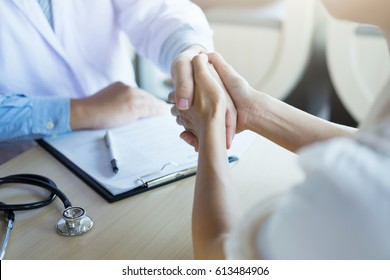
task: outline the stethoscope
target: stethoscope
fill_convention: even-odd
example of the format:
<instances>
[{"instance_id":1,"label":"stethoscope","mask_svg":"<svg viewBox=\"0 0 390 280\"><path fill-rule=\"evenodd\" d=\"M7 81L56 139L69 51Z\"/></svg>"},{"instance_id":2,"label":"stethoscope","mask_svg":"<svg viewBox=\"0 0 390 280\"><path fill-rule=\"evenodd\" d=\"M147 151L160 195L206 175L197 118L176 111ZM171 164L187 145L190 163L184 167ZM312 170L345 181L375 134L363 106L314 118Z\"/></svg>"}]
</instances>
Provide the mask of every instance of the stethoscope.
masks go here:
<instances>
[{"instance_id":1,"label":"stethoscope","mask_svg":"<svg viewBox=\"0 0 390 280\"><path fill-rule=\"evenodd\" d=\"M62 213L62 218L56 225L57 232L61 235L66 236L78 236L87 232L92 228L93 222L90 217L87 216L85 210L80 207L74 207L64 193L58 189L57 185L50 179L41 175L29 174L20 174L16 175L13 175L0 178L0 186L7 184L24 184L42 188L49 191L49 196L40 201L30 203L18 204L6 204L0 201L0 211L5 213L5 218L7 222L7 228L0 254L0 259L3 259L8 245L11 231L14 225L15 219L14 211L22 211L36 209L44 207L54 201L56 197L59 197L63 204L65 209Z\"/></svg>"}]
</instances>

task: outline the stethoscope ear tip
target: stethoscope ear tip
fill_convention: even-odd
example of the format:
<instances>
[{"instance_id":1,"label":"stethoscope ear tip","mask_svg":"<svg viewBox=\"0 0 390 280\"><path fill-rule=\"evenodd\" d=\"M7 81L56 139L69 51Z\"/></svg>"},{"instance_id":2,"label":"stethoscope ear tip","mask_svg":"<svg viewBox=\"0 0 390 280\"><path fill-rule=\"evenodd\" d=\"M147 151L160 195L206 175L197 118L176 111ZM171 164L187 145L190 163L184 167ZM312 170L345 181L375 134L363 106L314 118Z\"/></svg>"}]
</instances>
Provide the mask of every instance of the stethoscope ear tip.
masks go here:
<instances>
[{"instance_id":1,"label":"stethoscope ear tip","mask_svg":"<svg viewBox=\"0 0 390 280\"><path fill-rule=\"evenodd\" d=\"M90 230L93 226L93 222L91 218L87 216L84 209L80 207L68 207L63 211L62 215L62 219L58 222L56 226L58 234L65 236L69 236L69 237L82 235Z\"/></svg>"}]
</instances>

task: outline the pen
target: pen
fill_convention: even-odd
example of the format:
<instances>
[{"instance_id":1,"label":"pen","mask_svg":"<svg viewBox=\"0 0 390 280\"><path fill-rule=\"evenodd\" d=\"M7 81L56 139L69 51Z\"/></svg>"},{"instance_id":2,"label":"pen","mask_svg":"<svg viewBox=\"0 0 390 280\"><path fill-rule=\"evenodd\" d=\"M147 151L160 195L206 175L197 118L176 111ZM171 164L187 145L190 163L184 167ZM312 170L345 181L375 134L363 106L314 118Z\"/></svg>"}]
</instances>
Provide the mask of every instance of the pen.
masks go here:
<instances>
[{"instance_id":1,"label":"pen","mask_svg":"<svg viewBox=\"0 0 390 280\"><path fill-rule=\"evenodd\" d=\"M110 161L112 168L112 169L115 174L118 173L119 170L118 165L118 160L115 150L115 142L113 141L113 137L111 132L109 131L107 131L104 137L106 145L109 150L110 154Z\"/></svg>"}]
</instances>

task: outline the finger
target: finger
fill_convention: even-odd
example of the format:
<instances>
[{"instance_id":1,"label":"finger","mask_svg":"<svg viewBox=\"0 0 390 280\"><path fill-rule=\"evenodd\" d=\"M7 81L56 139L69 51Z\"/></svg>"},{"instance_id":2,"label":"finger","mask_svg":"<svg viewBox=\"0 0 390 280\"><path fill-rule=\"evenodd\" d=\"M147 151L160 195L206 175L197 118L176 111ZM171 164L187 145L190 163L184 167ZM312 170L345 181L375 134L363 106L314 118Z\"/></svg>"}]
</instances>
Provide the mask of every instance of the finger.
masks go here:
<instances>
[{"instance_id":1,"label":"finger","mask_svg":"<svg viewBox=\"0 0 390 280\"><path fill-rule=\"evenodd\" d=\"M229 80L231 80L234 76L234 78L241 77L231 65L227 63L225 59L218 53L208 53L208 58L210 62L218 73L220 77L224 84L229 84Z\"/></svg>"},{"instance_id":2,"label":"finger","mask_svg":"<svg viewBox=\"0 0 390 280\"><path fill-rule=\"evenodd\" d=\"M180 117L176 117L176 121L178 125L183 126L183 125L182 121Z\"/></svg>"},{"instance_id":3,"label":"finger","mask_svg":"<svg viewBox=\"0 0 390 280\"><path fill-rule=\"evenodd\" d=\"M198 139L197 138L194 134L189 131L185 131L180 134L180 138L181 138L188 144L194 147L195 151L198 151L199 147Z\"/></svg>"},{"instance_id":4,"label":"finger","mask_svg":"<svg viewBox=\"0 0 390 280\"><path fill-rule=\"evenodd\" d=\"M171 114L176 117L179 115L179 112L176 106L172 106L171 110Z\"/></svg>"},{"instance_id":5,"label":"finger","mask_svg":"<svg viewBox=\"0 0 390 280\"><path fill-rule=\"evenodd\" d=\"M191 63L183 60L177 60L173 65L172 70L172 74L173 84L175 88L176 93L175 98L176 105L179 110L186 110L190 108L192 104L193 96L193 91L194 87L193 78L192 67Z\"/></svg>"},{"instance_id":6,"label":"finger","mask_svg":"<svg viewBox=\"0 0 390 280\"><path fill-rule=\"evenodd\" d=\"M226 115L226 148L230 150L231 144L232 146L233 139L236 133L237 115L237 111L231 99L229 97L228 100Z\"/></svg>"},{"instance_id":7,"label":"finger","mask_svg":"<svg viewBox=\"0 0 390 280\"><path fill-rule=\"evenodd\" d=\"M175 104L175 98L176 94L175 91L173 91L169 93L167 102L170 104Z\"/></svg>"},{"instance_id":8,"label":"finger","mask_svg":"<svg viewBox=\"0 0 390 280\"><path fill-rule=\"evenodd\" d=\"M194 74L195 78L202 74L206 74L210 72L210 68L207 55L202 53L198 55L193 58L193 63Z\"/></svg>"},{"instance_id":9,"label":"finger","mask_svg":"<svg viewBox=\"0 0 390 280\"><path fill-rule=\"evenodd\" d=\"M217 67L221 69L219 70L223 70L223 68L229 69L228 70L229 72L234 71L235 73L235 71L232 66L228 63L227 62L220 53L214 52L212 53L208 53L207 55L210 62L211 63Z\"/></svg>"}]
</instances>

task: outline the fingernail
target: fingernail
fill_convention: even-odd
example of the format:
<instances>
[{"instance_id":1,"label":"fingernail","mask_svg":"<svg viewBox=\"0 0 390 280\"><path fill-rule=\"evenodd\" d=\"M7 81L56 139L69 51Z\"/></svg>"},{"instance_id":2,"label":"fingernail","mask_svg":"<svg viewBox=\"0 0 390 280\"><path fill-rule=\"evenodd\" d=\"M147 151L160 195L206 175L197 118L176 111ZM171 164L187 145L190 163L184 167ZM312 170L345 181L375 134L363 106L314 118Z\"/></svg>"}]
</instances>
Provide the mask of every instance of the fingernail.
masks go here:
<instances>
[{"instance_id":1,"label":"fingernail","mask_svg":"<svg viewBox=\"0 0 390 280\"><path fill-rule=\"evenodd\" d=\"M180 98L177 103L176 105L179 109L184 110L185 110L189 109L190 105L189 107L189 100L187 99Z\"/></svg>"}]
</instances>

